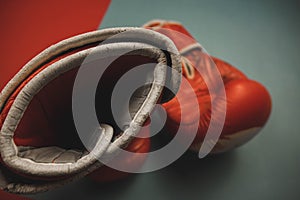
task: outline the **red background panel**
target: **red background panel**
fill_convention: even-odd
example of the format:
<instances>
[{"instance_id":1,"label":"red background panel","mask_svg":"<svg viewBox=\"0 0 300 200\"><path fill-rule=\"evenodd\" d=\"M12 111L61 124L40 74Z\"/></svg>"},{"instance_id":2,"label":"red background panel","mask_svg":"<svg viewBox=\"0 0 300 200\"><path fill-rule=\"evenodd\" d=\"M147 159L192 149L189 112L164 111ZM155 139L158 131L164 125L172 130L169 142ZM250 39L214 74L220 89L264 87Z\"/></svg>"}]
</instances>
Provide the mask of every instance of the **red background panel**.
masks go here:
<instances>
[{"instance_id":1,"label":"red background panel","mask_svg":"<svg viewBox=\"0 0 300 200\"><path fill-rule=\"evenodd\" d=\"M31 0L23 1L12 0L8 1L0 1L0 27L1 25L0 38L1 45L0 48L0 91L4 87L7 82L17 73L19 69L38 53L49 46L61 40L78 34L97 29L110 3L110 0L91 0L87 1L77 0L53 0L49 1Z\"/></svg>"}]
</instances>

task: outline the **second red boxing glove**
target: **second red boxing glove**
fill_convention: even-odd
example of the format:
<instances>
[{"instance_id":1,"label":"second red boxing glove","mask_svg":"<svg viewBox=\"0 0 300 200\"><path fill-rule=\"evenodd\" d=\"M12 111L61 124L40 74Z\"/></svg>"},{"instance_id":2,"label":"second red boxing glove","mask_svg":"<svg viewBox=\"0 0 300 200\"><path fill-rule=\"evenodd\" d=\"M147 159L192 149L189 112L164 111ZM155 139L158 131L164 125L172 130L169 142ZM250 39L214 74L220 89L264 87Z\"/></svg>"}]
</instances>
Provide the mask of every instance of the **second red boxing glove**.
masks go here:
<instances>
[{"instance_id":1,"label":"second red boxing glove","mask_svg":"<svg viewBox=\"0 0 300 200\"><path fill-rule=\"evenodd\" d=\"M168 118L166 124L168 131L171 135L175 135L181 125L186 135L191 134L190 130L197 126L198 130L194 141L189 148L194 151L199 151L211 122L212 112L212 102L217 106L225 103L227 110L217 109L216 116L226 113L224 125L221 134L212 151L212 153L218 153L227 151L245 143L255 136L266 123L271 111L271 98L268 92L264 86L257 82L249 79L241 72L231 65L217 58L211 57L220 73L224 84L226 96L226 101L218 92L218 88L214 88L214 93L211 95L202 75L197 68L200 67L198 63L203 52L201 47L180 23L157 20L146 23L143 27L155 30L166 35L171 38L183 56L183 74L193 89L187 88L182 84L176 98L162 105L167 111ZM189 102L190 95L196 93L198 104L197 106ZM195 112L201 113L199 122L192 118ZM185 99L184 105L180 105L178 99ZM181 113L190 113L190 116L181 116ZM180 34L186 37L179 37ZM194 109L199 106L199 110ZM184 39L188 37L191 39ZM221 124L223 122L216 122Z\"/></svg>"}]
</instances>

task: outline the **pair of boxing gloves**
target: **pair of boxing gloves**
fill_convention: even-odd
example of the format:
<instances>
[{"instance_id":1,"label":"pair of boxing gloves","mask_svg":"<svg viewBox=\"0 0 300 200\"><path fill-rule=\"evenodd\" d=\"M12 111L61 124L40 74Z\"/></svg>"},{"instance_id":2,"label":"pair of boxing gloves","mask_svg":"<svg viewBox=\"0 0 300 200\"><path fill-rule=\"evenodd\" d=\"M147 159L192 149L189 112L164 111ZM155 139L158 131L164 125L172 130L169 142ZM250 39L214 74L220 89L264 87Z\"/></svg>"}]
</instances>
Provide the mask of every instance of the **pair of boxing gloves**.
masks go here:
<instances>
[{"instance_id":1,"label":"pair of boxing gloves","mask_svg":"<svg viewBox=\"0 0 300 200\"><path fill-rule=\"evenodd\" d=\"M78 68L68 68L70 63L76 60L75 66L82 64L81 56L85 51L88 55L88 48L103 39L103 33L94 42L91 38L97 38L97 34L91 34L87 43L82 42L81 37L71 41L72 45L64 49L64 43L60 44L59 48L42 53L8 84L1 97L1 113L0 117L1 137L1 161L0 176L5 178L0 183L1 189L17 193L33 193L47 190L67 183L89 174L91 178L97 181L108 181L117 180L129 174L103 166L98 166L91 157L87 157L88 151L83 151L82 143L74 131L74 126L71 114L72 106L72 90ZM199 72L199 55L206 55L201 47L180 23L157 20L145 24L144 28L157 32L153 34L146 31L140 33L159 38L163 44L166 39L160 35L164 35L173 42L169 48L178 50L181 55L181 59L168 54L168 59L162 59L162 53L154 51L142 54L156 54L143 59L134 54L113 63L115 67L108 71L109 76L103 81L110 82L113 74L114 83L103 86L104 92L99 94L99 98L112 96L110 92L115 85L115 81L135 65L151 61L171 60L173 65L178 65L174 69L181 73L191 87L187 87L179 82L175 74L170 78L173 83L177 96L159 94L156 101L165 108L167 115L165 133L175 137L180 125L187 137L196 128L196 136L190 147L192 151L198 152L204 142L214 114L217 125L221 123L222 129L219 137L210 153L221 153L232 149L245 143L255 136L266 123L271 111L271 98L265 87L259 83L249 79L239 70L227 63L217 58L211 57L219 72L223 84L217 86L211 91L206 80L206 75ZM145 153L150 152L150 128L144 128L140 131L131 131L145 136L141 138L122 138L117 134L111 134L111 127L104 126L107 136L106 140L114 140L118 145L125 141L125 150L136 153ZM140 168L146 158L146 153L145 157L131 155L123 158L123 165L133 165ZM108 143L103 143L99 140L98 145L103 145L102 149L90 150L100 156L110 150ZM149 100L143 95L134 101L133 113L136 117L142 103L139 99ZM49 69L57 63L57 67L64 65L64 62L69 62L61 72ZM110 105L106 104L101 107L101 112L110 115ZM54 77L48 81L43 81L43 75L47 74ZM70 62L66 59L73 53L77 55ZM119 31L107 31L106 35L123 32ZM50 166L48 172L40 163ZM190 99L194 94L197 98L196 103ZM213 105L222 109L216 109L213 114ZM28 162L28 168L20 169ZM200 113L200 118L195 118L196 113ZM112 118L108 118L109 123L114 123ZM218 123L218 116L224 116ZM75 48L74 43L82 43ZM225 92L225 99L222 93L222 87ZM132 61L132 66L125 66ZM215 77L210 77L212 84ZM146 123L142 119L140 125ZM12 182L9 177L15 177ZM189 115L182 115L182 113L189 113ZM90 165L84 169L83 165ZM42 59L48 56L47 61ZM183 37L178 37L179 32ZM30 97L30 91L34 97ZM136 34L140 34L139 29ZM38 67L34 68L35 63Z\"/></svg>"}]
</instances>

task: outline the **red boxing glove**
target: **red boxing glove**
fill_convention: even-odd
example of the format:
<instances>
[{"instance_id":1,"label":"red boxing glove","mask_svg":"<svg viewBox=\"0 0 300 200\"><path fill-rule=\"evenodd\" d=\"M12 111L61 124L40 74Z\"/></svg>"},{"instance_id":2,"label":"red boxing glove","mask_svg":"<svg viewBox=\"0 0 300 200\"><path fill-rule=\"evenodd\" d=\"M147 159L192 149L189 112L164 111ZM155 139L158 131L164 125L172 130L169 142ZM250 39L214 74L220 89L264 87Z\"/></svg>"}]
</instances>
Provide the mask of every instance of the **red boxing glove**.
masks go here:
<instances>
[{"instance_id":1,"label":"red boxing glove","mask_svg":"<svg viewBox=\"0 0 300 200\"><path fill-rule=\"evenodd\" d=\"M268 92L264 86L257 82L249 79L241 72L231 65L217 58L212 57L221 76L225 87L226 101L221 97L216 87L213 94L210 94L207 86L202 75L198 71L198 61L203 54L202 47L197 43L183 26L176 22L159 21L152 21L144 25L144 27L157 31L166 35L171 38L183 56L183 60L182 64L184 77L188 80L193 89L186 88L182 85L176 96L186 99L183 106L179 104L178 98L175 98L163 105L167 112L168 116L166 126L169 132L173 135L177 132L180 123L187 135L190 134L189 130L193 127L198 126L197 135L190 148L192 150L198 152L207 133L211 120L212 101L216 106L226 103L226 110L225 123L219 138L211 153L217 153L224 152L241 145L253 138L265 124L270 114L271 108L271 98ZM193 117L195 105L189 102L189 97L191 93L196 94L198 102L200 117L199 124ZM178 37L177 31L187 37L192 37L186 41L185 37ZM224 114L225 110L217 110L216 116ZM180 117L183 110L191 115Z\"/></svg>"},{"instance_id":2,"label":"red boxing glove","mask_svg":"<svg viewBox=\"0 0 300 200\"><path fill-rule=\"evenodd\" d=\"M170 53L177 49L171 40L159 33L141 28L111 28L82 34L60 42L48 48L31 60L19 72L6 86L0 94L0 189L14 193L35 193L49 190L79 179L102 167L102 163L98 159L103 158L109 161L113 160L118 154L118 147L127 147L145 123L156 103L165 102L173 97L163 92L165 80L172 82L174 89L179 88L179 77L168 74L164 64L171 66L180 73L181 69L179 57ZM143 64L149 64L144 72L127 81L128 85L135 81L141 81L142 87L134 88L133 94L127 91L122 97L118 96L113 98L113 92L120 78L132 69ZM91 101L95 101L95 106L77 97L87 98L88 91L93 92ZM138 149L131 149L135 152L145 151L144 147L132 145ZM91 118L85 111L91 109L96 112ZM129 53L116 57L113 56L125 50ZM153 38L153 42L149 41L141 42L144 37ZM118 36L122 32L116 41L106 39ZM111 102L117 99L122 101L116 105ZM96 123L89 124L94 115ZM78 123L84 126L83 130L78 129ZM130 162L136 158L128 158L126 162ZM76 86L76 80L80 79L80 84ZM74 106L81 110L74 111ZM102 123L101 127L103 131L100 130L99 123ZM85 135L79 139L80 133ZM96 87L96 91L89 90ZM102 77L99 71L103 70ZM159 50L165 48L166 52ZM112 111L114 106L116 114ZM81 79L77 78L81 73ZM101 43L105 39L105 44Z\"/></svg>"}]
</instances>

